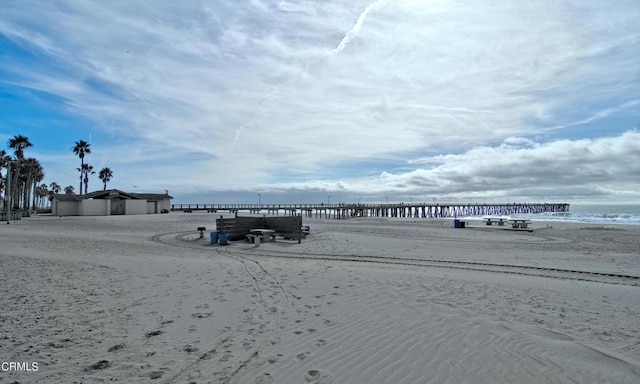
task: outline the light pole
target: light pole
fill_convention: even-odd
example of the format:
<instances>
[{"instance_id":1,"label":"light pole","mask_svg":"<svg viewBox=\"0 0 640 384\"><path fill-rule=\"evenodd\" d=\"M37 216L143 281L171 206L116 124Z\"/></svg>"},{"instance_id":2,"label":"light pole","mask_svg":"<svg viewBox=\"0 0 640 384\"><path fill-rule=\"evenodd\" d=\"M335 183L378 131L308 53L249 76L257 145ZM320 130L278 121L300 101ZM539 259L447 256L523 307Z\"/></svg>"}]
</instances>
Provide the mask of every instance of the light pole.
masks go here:
<instances>
[{"instance_id":1,"label":"light pole","mask_svg":"<svg viewBox=\"0 0 640 384\"><path fill-rule=\"evenodd\" d=\"M358 204L361 204L362 197L359 197Z\"/></svg>"},{"instance_id":2,"label":"light pole","mask_svg":"<svg viewBox=\"0 0 640 384\"><path fill-rule=\"evenodd\" d=\"M389 201L388 196L385 196L387 206L389 203Z\"/></svg>"},{"instance_id":3,"label":"light pole","mask_svg":"<svg viewBox=\"0 0 640 384\"><path fill-rule=\"evenodd\" d=\"M331 195L328 195L327 202L328 200L328 205L330 205L330 201Z\"/></svg>"},{"instance_id":4,"label":"light pole","mask_svg":"<svg viewBox=\"0 0 640 384\"><path fill-rule=\"evenodd\" d=\"M259 200L258 207L260 211L261 209L261 195L260 193L256 194L258 195L258 202Z\"/></svg>"}]
</instances>

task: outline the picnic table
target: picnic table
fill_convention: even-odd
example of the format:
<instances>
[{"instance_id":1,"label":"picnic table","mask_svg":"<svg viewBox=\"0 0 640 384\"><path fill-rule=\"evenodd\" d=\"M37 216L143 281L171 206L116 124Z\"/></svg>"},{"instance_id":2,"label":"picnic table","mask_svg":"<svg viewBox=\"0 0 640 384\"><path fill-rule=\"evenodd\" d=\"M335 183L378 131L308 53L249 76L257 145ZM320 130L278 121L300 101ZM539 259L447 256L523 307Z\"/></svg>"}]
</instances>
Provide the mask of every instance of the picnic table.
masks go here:
<instances>
[{"instance_id":1,"label":"picnic table","mask_svg":"<svg viewBox=\"0 0 640 384\"><path fill-rule=\"evenodd\" d=\"M508 217L502 216L486 216L482 219L485 220L486 225L491 225L496 222L499 226L503 226L509 219Z\"/></svg>"},{"instance_id":2,"label":"picnic table","mask_svg":"<svg viewBox=\"0 0 640 384\"><path fill-rule=\"evenodd\" d=\"M258 228L256 229L251 229L246 239L250 242L259 244L259 242L264 242L269 240L274 241L276 236L276 230Z\"/></svg>"},{"instance_id":3,"label":"picnic table","mask_svg":"<svg viewBox=\"0 0 640 384\"><path fill-rule=\"evenodd\" d=\"M512 219L508 220L512 223L512 227L515 228L527 228L528 224L532 223L531 222L530 220L524 219Z\"/></svg>"}]
</instances>

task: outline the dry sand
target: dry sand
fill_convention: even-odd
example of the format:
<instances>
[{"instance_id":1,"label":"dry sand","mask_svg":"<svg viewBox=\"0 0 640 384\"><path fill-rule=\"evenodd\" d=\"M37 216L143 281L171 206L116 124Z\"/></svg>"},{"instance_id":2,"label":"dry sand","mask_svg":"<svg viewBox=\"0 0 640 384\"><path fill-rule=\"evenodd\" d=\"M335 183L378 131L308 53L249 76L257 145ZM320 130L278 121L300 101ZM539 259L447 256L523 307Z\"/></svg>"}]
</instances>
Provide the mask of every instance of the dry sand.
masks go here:
<instances>
[{"instance_id":1,"label":"dry sand","mask_svg":"<svg viewBox=\"0 0 640 384\"><path fill-rule=\"evenodd\" d=\"M215 227L213 214L171 214L128 217L38 217L0 225L0 328L0 361L37 364L37 371L0 371L0 383L429 383L640 383L640 280L616 275L640 276L640 227L535 223L533 233L484 227L479 221L473 228L453 229L451 220L305 219L313 233L300 244L281 241L256 246L240 242L225 246L209 245L208 232L199 240L197 226Z\"/></svg>"}]
</instances>

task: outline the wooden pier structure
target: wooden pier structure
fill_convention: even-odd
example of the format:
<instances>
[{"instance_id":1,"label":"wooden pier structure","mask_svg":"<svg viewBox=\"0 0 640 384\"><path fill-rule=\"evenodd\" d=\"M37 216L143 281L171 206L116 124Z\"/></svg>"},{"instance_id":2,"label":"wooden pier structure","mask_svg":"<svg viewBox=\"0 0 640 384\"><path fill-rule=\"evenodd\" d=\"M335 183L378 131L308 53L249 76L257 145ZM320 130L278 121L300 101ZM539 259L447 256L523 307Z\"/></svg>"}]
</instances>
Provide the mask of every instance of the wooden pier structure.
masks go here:
<instances>
[{"instance_id":1,"label":"wooden pier structure","mask_svg":"<svg viewBox=\"0 0 640 384\"><path fill-rule=\"evenodd\" d=\"M452 203L371 204L351 204L341 203L339 204L171 204L171 211L181 211L185 212L204 211L216 213L222 211L238 214L239 211L245 211L251 214L260 214L277 215L281 212L285 215L299 215L304 217L329 218L339 219L353 217L383 217L406 218L445 218L492 215L530 214L550 212L569 212L569 203L470 203L466 204Z\"/></svg>"}]
</instances>

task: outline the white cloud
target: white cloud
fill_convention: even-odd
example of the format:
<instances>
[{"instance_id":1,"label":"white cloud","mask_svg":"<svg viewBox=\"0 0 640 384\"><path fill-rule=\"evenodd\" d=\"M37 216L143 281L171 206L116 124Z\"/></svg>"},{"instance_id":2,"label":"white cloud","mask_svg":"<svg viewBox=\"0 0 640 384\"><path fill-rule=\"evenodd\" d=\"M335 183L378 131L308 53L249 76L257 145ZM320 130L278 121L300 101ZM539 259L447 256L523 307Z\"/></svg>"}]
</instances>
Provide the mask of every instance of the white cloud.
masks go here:
<instances>
[{"instance_id":1,"label":"white cloud","mask_svg":"<svg viewBox=\"0 0 640 384\"><path fill-rule=\"evenodd\" d=\"M109 148L111 161L152 185L160 175L184 190L264 187L284 173L301 180L315 180L319 173L337 181L304 181L286 184L296 188L416 191L480 191L485 188L497 193L540 184L552 174L561 190L569 181L577 185L595 184L598 178L623 173L616 161L623 156L603 143L614 144L610 138L585 142L561 140L563 130L601 120L637 106L638 76L634 69L640 54L628 47L636 46L640 35L635 21L640 11L633 2L616 2L615 8L604 3L563 2L387 1L265 1L208 3L157 1L152 5L136 3L45 3L15 2L7 5L0 19L0 33L47 58L34 67L21 68L19 63L0 65L14 77L2 80L62 97L70 111L90 119L111 136L128 138L126 146ZM368 159L387 159L425 168L405 173L395 170L371 170L384 175L372 184L350 171L350 163ZM163 169L155 174L133 169L138 162ZM619 140L635 139L634 133L625 133ZM568 155L578 158L584 163L575 165ZM635 128L621 125L616 132Z\"/></svg>"},{"instance_id":2,"label":"white cloud","mask_svg":"<svg viewBox=\"0 0 640 384\"><path fill-rule=\"evenodd\" d=\"M408 193L438 195L444 194L463 195L482 193L488 196L509 194L516 197L523 190L543 189L572 192L577 195L576 189L587 191L615 190L628 191L640 182L640 132L629 131L619 136L594 139L564 140L541 144L526 140L507 139L505 144L492 147L478 147L457 155L441 155L420 159L419 164L430 164L431 168L420 168L410 172L392 174L384 171L377 179L351 180L351 189L373 193L382 193L386 191L404 191ZM640 192L636 192L636 197L640 196Z\"/></svg>"}]
</instances>

